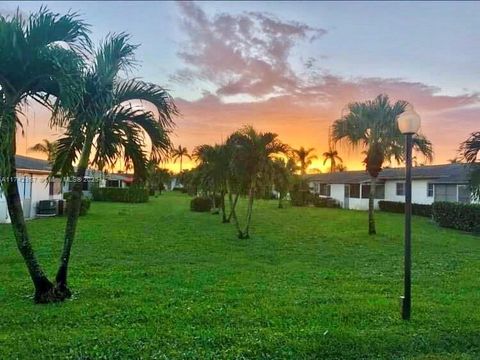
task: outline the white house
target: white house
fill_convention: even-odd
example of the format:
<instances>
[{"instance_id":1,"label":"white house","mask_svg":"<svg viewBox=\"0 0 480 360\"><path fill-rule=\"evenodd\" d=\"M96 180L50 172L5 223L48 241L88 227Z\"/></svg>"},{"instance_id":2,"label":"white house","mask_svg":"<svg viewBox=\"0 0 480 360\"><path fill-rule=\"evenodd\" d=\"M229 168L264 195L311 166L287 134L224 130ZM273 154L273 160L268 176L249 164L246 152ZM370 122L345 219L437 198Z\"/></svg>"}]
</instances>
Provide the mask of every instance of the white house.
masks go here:
<instances>
[{"instance_id":1,"label":"white house","mask_svg":"<svg viewBox=\"0 0 480 360\"><path fill-rule=\"evenodd\" d=\"M17 176L17 182L18 186L25 218L27 219L35 217L36 213L36 206L40 200L55 200L62 199L63 193L63 189L61 179L54 179L48 180L51 168L48 161L18 155L16 156ZM0 223L9 223L10 221L5 196L0 189Z\"/></svg>"},{"instance_id":2,"label":"white house","mask_svg":"<svg viewBox=\"0 0 480 360\"><path fill-rule=\"evenodd\" d=\"M412 202L420 204L430 204L436 201L450 201L468 203L472 200L468 185L469 177L469 170L464 164L445 164L444 165L422 166L412 168ZM347 171L341 172L310 175L308 179L309 186L316 194L337 199L343 208L361 210L368 210L368 201L370 186L370 175L365 171ZM382 200L404 202L405 198L404 190L405 168L391 168L382 170L377 181L375 206L378 207L378 201Z\"/></svg>"}]
</instances>

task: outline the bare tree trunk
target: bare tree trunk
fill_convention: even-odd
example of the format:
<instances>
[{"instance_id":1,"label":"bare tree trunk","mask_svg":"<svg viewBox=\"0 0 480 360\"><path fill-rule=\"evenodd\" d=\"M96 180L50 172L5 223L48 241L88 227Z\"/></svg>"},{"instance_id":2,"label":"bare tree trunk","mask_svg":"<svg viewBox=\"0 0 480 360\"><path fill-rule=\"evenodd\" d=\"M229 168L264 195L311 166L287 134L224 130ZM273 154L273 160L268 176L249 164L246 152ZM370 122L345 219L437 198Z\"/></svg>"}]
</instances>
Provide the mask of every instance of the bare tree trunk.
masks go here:
<instances>
[{"instance_id":1,"label":"bare tree trunk","mask_svg":"<svg viewBox=\"0 0 480 360\"><path fill-rule=\"evenodd\" d=\"M249 231L253 209L253 205L255 194L255 190L256 184L255 180L253 180L249 191L249 195L247 209L247 217L245 229L243 232L243 238L248 240L249 236Z\"/></svg>"},{"instance_id":2,"label":"bare tree trunk","mask_svg":"<svg viewBox=\"0 0 480 360\"><path fill-rule=\"evenodd\" d=\"M222 218L222 223L226 223L229 222L227 218L226 212L225 201L225 190L222 190L220 194L221 196L221 204Z\"/></svg>"},{"instance_id":3,"label":"bare tree trunk","mask_svg":"<svg viewBox=\"0 0 480 360\"><path fill-rule=\"evenodd\" d=\"M374 203L376 188L376 178L372 176L371 177L370 187L369 198L368 221L369 223L369 234L372 235L376 234L375 222L374 215Z\"/></svg>"},{"instance_id":4,"label":"bare tree trunk","mask_svg":"<svg viewBox=\"0 0 480 360\"><path fill-rule=\"evenodd\" d=\"M88 165L93 139L93 134L88 134L84 144L77 168L75 182L73 186L67 208L67 222L65 230L64 244L56 277L56 288L60 291L65 293L68 297L72 295L67 285L68 273L68 268L72 246L75 238L76 230L81 207L83 183Z\"/></svg>"},{"instance_id":5,"label":"bare tree trunk","mask_svg":"<svg viewBox=\"0 0 480 360\"><path fill-rule=\"evenodd\" d=\"M235 195L235 199L236 200L232 201L232 190L228 182L227 183L227 190L229 195L230 213L230 214L227 220L228 220L229 223L231 218L232 218L237 231L238 237L241 238L243 237L243 233L240 227L240 225L235 210L239 196L239 192Z\"/></svg>"},{"instance_id":6,"label":"bare tree trunk","mask_svg":"<svg viewBox=\"0 0 480 360\"><path fill-rule=\"evenodd\" d=\"M279 197L278 208L281 209L283 208L283 202L282 204L283 197L281 193L279 193Z\"/></svg>"},{"instance_id":7,"label":"bare tree trunk","mask_svg":"<svg viewBox=\"0 0 480 360\"><path fill-rule=\"evenodd\" d=\"M24 260L35 288L34 301L37 303L44 303L64 300L55 296L53 285L48 279L40 265L36 257L28 234L17 183L16 162L15 164L16 141L14 133L12 140L10 159L10 166L8 174L9 179L6 185L6 200L9 214L13 231L17 246Z\"/></svg>"}]
</instances>

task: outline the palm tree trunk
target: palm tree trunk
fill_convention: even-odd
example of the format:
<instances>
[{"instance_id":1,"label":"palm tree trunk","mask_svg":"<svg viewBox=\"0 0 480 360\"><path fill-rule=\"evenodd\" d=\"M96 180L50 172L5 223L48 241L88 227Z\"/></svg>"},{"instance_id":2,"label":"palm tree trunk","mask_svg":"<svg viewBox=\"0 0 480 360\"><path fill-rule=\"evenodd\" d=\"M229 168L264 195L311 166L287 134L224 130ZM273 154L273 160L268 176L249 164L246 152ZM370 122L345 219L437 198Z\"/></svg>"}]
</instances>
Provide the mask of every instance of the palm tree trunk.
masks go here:
<instances>
[{"instance_id":1,"label":"palm tree trunk","mask_svg":"<svg viewBox=\"0 0 480 360\"><path fill-rule=\"evenodd\" d=\"M77 168L75 182L72 189L67 210L67 222L65 230L64 244L56 277L56 288L60 291L64 292L67 296L72 296L67 286L68 268L71 250L75 237L77 225L81 207L83 183L88 165L91 150L93 141L93 132L92 134L88 134L82 149L82 151Z\"/></svg>"},{"instance_id":2,"label":"palm tree trunk","mask_svg":"<svg viewBox=\"0 0 480 360\"><path fill-rule=\"evenodd\" d=\"M221 203L222 219L222 223L227 223L228 221L226 213L225 200L225 190L222 190L220 194L221 194Z\"/></svg>"},{"instance_id":3,"label":"palm tree trunk","mask_svg":"<svg viewBox=\"0 0 480 360\"><path fill-rule=\"evenodd\" d=\"M54 300L53 285L48 279L40 265L36 257L28 234L17 183L15 159L15 145L13 145L14 150L10 160L9 182L6 187L6 200L9 214L17 246L26 264L30 276L35 288L34 301L37 303L46 303ZM15 137L12 142L15 144Z\"/></svg>"},{"instance_id":4,"label":"palm tree trunk","mask_svg":"<svg viewBox=\"0 0 480 360\"><path fill-rule=\"evenodd\" d=\"M368 221L369 221L369 234L372 235L376 234L375 222L374 215L374 203L376 188L376 178L372 176L371 177L370 187L369 198Z\"/></svg>"},{"instance_id":5,"label":"palm tree trunk","mask_svg":"<svg viewBox=\"0 0 480 360\"><path fill-rule=\"evenodd\" d=\"M253 205L255 194L255 190L256 184L255 180L253 180L249 191L249 195L247 209L247 216L245 229L243 232L243 238L248 240L249 236L249 231L253 209Z\"/></svg>"},{"instance_id":6,"label":"palm tree trunk","mask_svg":"<svg viewBox=\"0 0 480 360\"><path fill-rule=\"evenodd\" d=\"M180 156L180 174L182 171L182 164L183 156Z\"/></svg>"}]
</instances>

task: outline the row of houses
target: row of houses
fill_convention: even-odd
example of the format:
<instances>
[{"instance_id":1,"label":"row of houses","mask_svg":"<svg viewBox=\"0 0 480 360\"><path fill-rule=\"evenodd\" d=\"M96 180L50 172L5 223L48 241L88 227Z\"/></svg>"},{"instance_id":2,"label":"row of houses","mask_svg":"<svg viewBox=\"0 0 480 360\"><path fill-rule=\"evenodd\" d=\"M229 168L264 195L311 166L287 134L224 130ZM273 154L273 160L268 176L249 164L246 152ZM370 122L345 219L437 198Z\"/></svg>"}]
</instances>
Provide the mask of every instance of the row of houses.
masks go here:
<instances>
[{"instance_id":1,"label":"row of houses","mask_svg":"<svg viewBox=\"0 0 480 360\"><path fill-rule=\"evenodd\" d=\"M24 156L16 155L17 177L17 183L20 195L25 218L28 219L35 217L38 203L43 200L59 200L63 199L63 194L71 190L72 183L59 178L49 178L51 167L47 161ZM86 176L86 181L82 183L85 196L90 196L90 191L93 186L106 187L127 187L133 182L133 176L126 174L108 174L88 169ZM9 223L10 220L5 196L0 189L0 223Z\"/></svg>"},{"instance_id":2,"label":"row of houses","mask_svg":"<svg viewBox=\"0 0 480 360\"><path fill-rule=\"evenodd\" d=\"M445 165L421 166L412 168L412 202L420 204L430 204L436 201L447 201L465 203L473 202L469 187L469 168L462 164L443 164ZM310 175L308 181L311 191L321 196L330 197L338 201L342 207L347 209L364 210L368 209L368 201L370 189L370 175L365 171L347 171L341 172ZM401 202L405 202L405 168L389 168L381 171L376 186L375 205L378 209L378 202L381 200Z\"/></svg>"},{"instance_id":3,"label":"row of houses","mask_svg":"<svg viewBox=\"0 0 480 360\"><path fill-rule=\"evenodd\" d=\"M446 164L441 165L414 167L412 171L412 202L420 204L430 204L436 201L449 201L465 203L471 202L472 198L469 189L469 169L463 164ZM47 161L24 156L16 155L17 171L17 182L26 219L35 217L38 202L42 200L59 200L63 198L63 194L71 189L72 183L61 179L49 178L51 167ZM308 181L311 191L321 196L330 197L338 201L342 207L347 209L364 210L368 209L368 200L370 189L370 177L366 171L348 171L342 172L317 174L308 176ZM385 169L380 173L376 186L376 193L375 206L378 207L378 201L383 200L403 202L405 193L405 170L402 168ZM127 174L107 174L89 169L82 187L88 197L92 186L107 187L128 187L133 181L132 176ZM0 223L9 223L9 216L5 196L0 189ZM172 183L171 188L180 185Z\"/></svg>"}]
</instances>

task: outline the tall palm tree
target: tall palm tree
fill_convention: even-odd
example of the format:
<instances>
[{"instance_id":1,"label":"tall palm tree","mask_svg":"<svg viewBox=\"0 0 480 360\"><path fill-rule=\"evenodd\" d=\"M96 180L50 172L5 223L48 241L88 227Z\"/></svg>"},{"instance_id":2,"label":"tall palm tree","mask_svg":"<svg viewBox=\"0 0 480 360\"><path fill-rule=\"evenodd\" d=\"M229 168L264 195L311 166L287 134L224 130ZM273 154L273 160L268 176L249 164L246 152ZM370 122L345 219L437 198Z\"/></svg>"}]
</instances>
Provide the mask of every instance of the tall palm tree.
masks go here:
<instances>
[{"instance_id":1,"label":"tall palm tree","mask_svg":"<svg viewBox=\"0 0 480 360\"><path fill-rule=\"evenodd\" d=\"M399 101L391 104L387 95L382 94L371 100L363 103L359 102L348 104L348 113L333 123L332 141L345 141L354 148L361 147L365 149L366 157L363 161L370 176L369 211L369 234L375 234L374 205L376 179L382 170L383 163L393 158L399 163L404 157L404 137L399 130L396 121L397 117L406 110L407 102ZM431 162L433 153L431 142L421 135L416 135L413 140L415 150L420 152Z\"/></svg>"},{"instance_id":2,"label":"tall palm tree","mask_svg":"<svg viewBox=\"0 0 480 360\"><path fill-rule=\"evenodd\" d=\"M58 113L56 104L60 102L67 105L77 101L76 95L83 86L80 75L82 64L81 54L85 54L90 44L88 26L74 13L61 15L50 12L43 6L39 11L31 14L27 19L18 12L10 17L0 16L0 175L15 179L16 175L15 155L16 151L16 130L23 127L20 116L21 106L32 99L53 109L54 118ZM16 181L4 184L8 209L17 246L26 264L35 288L34 301L39 302L48 302L54 285L48 279L36 257L28 234ZM54 105L50 101L50 95L57 97Z\"/></svg>"},{"instance_id":3,"label":"tall palm tree","mask_svg":"<svg viewBox=\"0 0 480 360\"><path fill-rule=\"evenodd\" d=\"M67 275L71 249L75 236L82 195L82 185L79 179L83 180L92 155L91 164L101 169L115 162L119 157L123 157L125 162L132 162L135 181L143 182L147 176L148 155L146 151L145 135L150 141L150 157L155 160L166 156L171 148L169 129L173 126L172 116L178 112L171 97L162 87L135 79L131 80L121 80L121 72L129 69L134 61L133 55L136 47L129 43L129 36L125 34L110 35L94 54L93 62L84 69L83 78L85 87L81 94L81 99L72 107L65 109L65 119L61 125L66 125L65 137L59 139L56 160L52 170L67 175L73 173L73 163L77 163L75 174L77 180L74 184L69 202L63 249L56 277L56 286L58 290L69 295L70 291L67 286ZM139 101L149 102L156 108L157 114L137 105Z\"/></svg>"},{"instance_id":4,"label":"tall palm tree","mask_svg":"<svg viewBox=\"0 0 480 360\"><path fill-rule=\"evenodd\" d=\"M46 155L49 163L52 163L54 159L56 153L57 143L55 142L51 142L47 139L43 139L42 142L38 143L28 149L31 151L42 153Z\"/></svg>"},{"instance_id":5,"label":"tall palm tree","mask_svg":"<svg viewBox=\"0 0 480 360\"><path fill-rule=\"evenodd\" d=\"M232 215L238 232L239 239L245 239L249 238L249 230L251 222L255 192L259 181L266 173L271 171L272 163L272 159L279 154L287 154L290 148L278 139L278 135L270 132L263 133L257 131L251 126L246 126L231 135L227 141L233 152L232 156L233 166L233 170L237 177L244 180L248 187L248 200L246 222L245 229L241 229L235 213Z\"/></svg>"},{"instance_id":6,"label":"tall palm tree","mask_svg":"<svg viewBox=\"0 0 480 360\"><path fill-rule=\"evenodd\" d=\"M178 147L173 149L171 153L171 156L175 164L178 161L176 160L180 160L180 174L182 171L182 167L183 159L184 157L189 159L191 160L192 158L188 151L188 149L179 145Z\"/></svg>"},{"instance_id":7,"label":"tall palm tree","mask_svg":"<svg viewBox=\"0 0 480 360\"><path fill-rule=\"evenodd\" d=\"M479 157L480 151L480 131L478 131L470 134L469 138L462 143L459 150L463 160L468 163L471 168L470 175L470 184L472 192L473 197L480 201L480 161Z\"/></svg>"},{"instance_id":8,"label":"tall palm tree","mask_svg":"<svg viewBox=\"0 0 480 360\"><path fill-rule=\"evenodd\" d=\"M313 148L304 148L303 146L298 149L293 149L292 152L293 155L295 160L300 164L299 167L302 175L305 175L308 168L311 164L313 160L317 159L317 156L311 154L316 150Z\"/></svg>"},{"instance_id":9,"label":"tall palm tree","mask_svg":"<svg viewBox=\"0 0 480 360\"><path fill-rule=\"evenodd\" d=\"M332 173L336 170L337 166L337 162L338 160L341 164L343 162L342 158L339 156L337 150L334 149L330 147L328 151L323 153L324 160L323 165L325 165L329 160L330 164L330 172Z\"/></svg>"}]
</instances>

